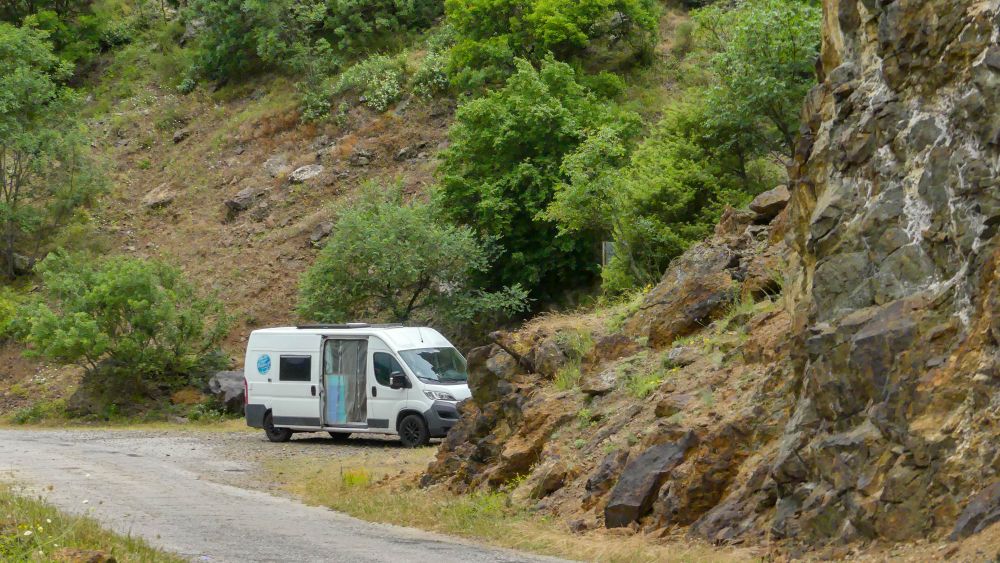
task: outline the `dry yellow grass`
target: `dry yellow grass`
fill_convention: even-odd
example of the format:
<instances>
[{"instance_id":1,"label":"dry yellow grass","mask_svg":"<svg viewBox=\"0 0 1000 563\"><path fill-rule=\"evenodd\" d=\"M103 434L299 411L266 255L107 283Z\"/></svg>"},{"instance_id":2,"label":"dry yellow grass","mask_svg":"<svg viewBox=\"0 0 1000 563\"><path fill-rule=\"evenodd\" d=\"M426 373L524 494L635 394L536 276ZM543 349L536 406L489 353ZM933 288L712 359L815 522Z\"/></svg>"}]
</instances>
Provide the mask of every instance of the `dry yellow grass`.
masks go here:
<instances>
[{"instance_id":1,"label":"dry yellow grass","mask_svg":"<svg viewBox=\"0 0 1000 563\"><path fill-rule=\"evenodd\" d=\"M663 540L641 535L626 535L602 530L580 535L570 533L565 523L558 519L535 514L516 503L506 491L457 495L434 489L422 489L416 486L416 478L433 457L436 450L428 448L415 450L388 447L374 450L358 457L333 461L319 458L301 461L290 467L277 461L267 464L267 469L285 490L310 504L326 506L365 520L413 527L467 538L498 546L587 561L627 562L660 561L695 562L746 561L755 559L750 550L718 549L704 544L677 539Z\"/></svg>"}]
</instances>

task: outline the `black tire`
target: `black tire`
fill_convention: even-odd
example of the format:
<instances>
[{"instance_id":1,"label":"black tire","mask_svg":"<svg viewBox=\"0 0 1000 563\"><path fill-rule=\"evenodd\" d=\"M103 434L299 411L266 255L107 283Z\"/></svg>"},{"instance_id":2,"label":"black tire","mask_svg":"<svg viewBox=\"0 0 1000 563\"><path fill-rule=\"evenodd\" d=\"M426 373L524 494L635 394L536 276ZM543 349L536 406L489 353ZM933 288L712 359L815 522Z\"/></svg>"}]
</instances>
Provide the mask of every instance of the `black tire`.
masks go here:
<instances>
[{"instance_id":1,"label":"black tire","mask_svg":"<svg viewBox=\"0 0 1000 563\"><path fill-rule=\"evenodd\" d=\"M265 416L263 423L263 428L269 441L277 443L286 442L291 439L293 432L292 430L285 428L276 428L273 424L272 416L269 411Z\"/></svg>"},{"instance_id":2,"label":"black tire","mask_svg":"<svg viewBox=\"0 0 1000 563\"><path fill-rule=\"evenodd\" d=\"M423 417L417 414L411 414L400 420L398 430L401 441L404 447L413 448L425 446L429 443L430 435L427 425Z\"/></svg>"},{"instance_id":3,"label":"black tire","mask_svg":"<svg viewBox=\"0 0 1000 563\"><path fill-rule=\"evenodd\" d=\"M347 441L351 434L347 433L336 432L330 431L329 434L332 439L337 442L343 442Z\"/></svg>"}]
</instances>

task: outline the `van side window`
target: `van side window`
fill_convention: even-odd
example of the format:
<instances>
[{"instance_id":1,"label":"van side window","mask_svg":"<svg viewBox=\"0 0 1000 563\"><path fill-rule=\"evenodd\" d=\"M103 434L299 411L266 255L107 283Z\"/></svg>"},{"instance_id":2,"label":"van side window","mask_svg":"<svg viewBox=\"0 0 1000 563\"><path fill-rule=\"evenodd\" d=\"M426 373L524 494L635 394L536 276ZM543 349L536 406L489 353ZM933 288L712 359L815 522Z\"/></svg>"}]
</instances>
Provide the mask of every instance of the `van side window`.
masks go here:
<instances>
[{"instance_id":1,"label":"van side window","mask_svg":"<svg viewBox=\"0 0 1000 563\"><path fill-rule=\"evenodd\" d=\"M374 352L373 357L373 367L376 380L380 385L388 387L390 384L390 377L393 372L403 372L402 368L396 359L391 354L380 352Z\"/></svg>"},{"instance_id":2,"label":"van side window","mask_svg":"<svg viewBox=\"0 0 1000 563\"><path fill-rule=\"evenodd\" d=\"M279 371L279 381L307 382L312 380L311 369L312 362L310 356L280 356Z\"/></svg>"}]
</instances>

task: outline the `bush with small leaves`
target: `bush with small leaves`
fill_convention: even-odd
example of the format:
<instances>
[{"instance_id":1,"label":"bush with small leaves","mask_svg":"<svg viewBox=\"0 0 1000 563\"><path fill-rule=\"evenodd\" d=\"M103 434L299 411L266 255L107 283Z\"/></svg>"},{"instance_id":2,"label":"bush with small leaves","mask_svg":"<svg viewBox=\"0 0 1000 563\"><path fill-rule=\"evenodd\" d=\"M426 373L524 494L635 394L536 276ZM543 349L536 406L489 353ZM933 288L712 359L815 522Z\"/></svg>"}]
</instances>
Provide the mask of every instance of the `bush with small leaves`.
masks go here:
<instances>
[{"instance_id":1,"label":"bush with small leaves","mask_svg":"<svg viewBox=\"0 0 1000 563\"><path fill-rule=\"evenodd\" d=\"M102 367L127 377L144 378L170 383L186 376L223 367L225 359L217 350L230 325L219 300L201 295L179 270L163 263L119 256L97 260L85 255L52 254L39 265L42 281L39 299L22 307L13 331L27 344L28 354L67 363L78 363L92 370Z\"/></svg>"},{"instance_id":2,"label":"bush with small leaves","mask_svg":"<svg viewBox=\"0 0 1000 563\"><path fill-rule=\"evenodd\" d=\"M384 112L402 96L407 72L405 57L401 55L396 56L376 55L367 58L347 69L340 77L334 89L338 94L350 91L358 92L364 99L364 104L375 111Z\"/></svg>"}]
</instances>

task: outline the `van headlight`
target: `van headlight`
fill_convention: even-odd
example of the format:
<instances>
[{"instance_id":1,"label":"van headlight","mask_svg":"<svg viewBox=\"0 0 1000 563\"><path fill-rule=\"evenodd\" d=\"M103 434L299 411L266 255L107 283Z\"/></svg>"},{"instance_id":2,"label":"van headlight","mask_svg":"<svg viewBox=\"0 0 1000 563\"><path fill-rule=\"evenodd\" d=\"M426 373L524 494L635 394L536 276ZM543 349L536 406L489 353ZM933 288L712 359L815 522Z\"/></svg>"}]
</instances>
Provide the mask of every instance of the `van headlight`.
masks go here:
<instances>
[{"instance_id":1,"label":"van headlight","mask_svg":"<svg viewBox=\"0 0 1000 563\"><path fill-rule=\"evenodd\" d=\"M424 390L425 396L432 400L452 401L453 402L458 400L450 393L442 391L428 390Z\"/></svg>"}]
</instances>

